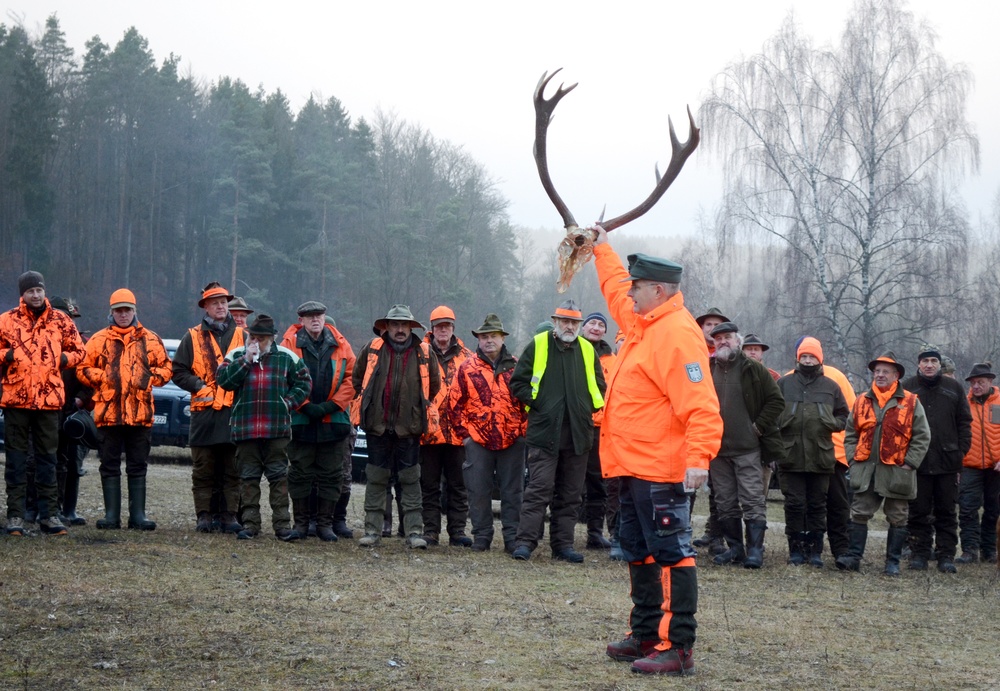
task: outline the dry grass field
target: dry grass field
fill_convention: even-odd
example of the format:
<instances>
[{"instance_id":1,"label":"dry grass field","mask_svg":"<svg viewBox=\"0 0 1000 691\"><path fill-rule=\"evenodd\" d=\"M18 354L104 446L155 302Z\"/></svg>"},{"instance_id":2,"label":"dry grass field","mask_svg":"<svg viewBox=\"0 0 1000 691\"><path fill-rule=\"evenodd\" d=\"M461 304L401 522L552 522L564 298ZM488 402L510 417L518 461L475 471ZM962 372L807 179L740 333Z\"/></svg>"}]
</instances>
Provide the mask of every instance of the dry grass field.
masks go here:
<instances>
[{"instance_id":1,"label":"dry grass field","mask_svg":"<svg viewBox=\"0 0 1000 691\"><path fill-rule=\"evenodd\" d=\"M399 539L387 539L376 551L359 549L355 542L283 544L268 535L246 543L229 536L194 534L188 466L159 464L150 468L150 513L160 526L152 533L96 531L92 520L102 513L97 469L91 455L79 505L91 525L74 529L69 537L0 538L0 689L639 689L673 687L701 689L1000 689L1000 657L997 653L1000 586L994 566L963 567L957 576L908 572L895 581L880 575L884 540L872 539L862 574L785 566L787 550L780 530L769 530L765 568L756 572L702 563L696 676L685 680L641 677L603 655L605 644L623 635L629 606L627 568L591 551L582 566L550 561L544 544L529 563L514 562L500 549L481 554L445 547L409 552ZM350 522L361 528L361 486L352 499ZM781 520L780 505L771 504L771 520Z\"/></svg>"}]
</instances>

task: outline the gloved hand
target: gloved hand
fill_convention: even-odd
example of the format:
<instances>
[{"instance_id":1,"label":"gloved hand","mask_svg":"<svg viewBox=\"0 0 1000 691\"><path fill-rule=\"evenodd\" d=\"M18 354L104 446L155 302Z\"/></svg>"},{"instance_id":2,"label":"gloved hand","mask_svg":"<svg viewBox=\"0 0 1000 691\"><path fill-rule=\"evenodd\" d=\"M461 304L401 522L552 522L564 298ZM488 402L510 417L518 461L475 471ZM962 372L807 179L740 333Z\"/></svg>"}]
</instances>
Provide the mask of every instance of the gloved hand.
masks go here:
<instances>
[{"instance_id":1,"label":"gloved hand","mask_svg":"<svg viewBox=\"0 0 1000 691\"><path fill-rule=\"evenodd\" d=\"M299 408L299 411L311 419L318 419L323 417L325 413L322 405L309 402Z\"/></svg>"}]
</instances>

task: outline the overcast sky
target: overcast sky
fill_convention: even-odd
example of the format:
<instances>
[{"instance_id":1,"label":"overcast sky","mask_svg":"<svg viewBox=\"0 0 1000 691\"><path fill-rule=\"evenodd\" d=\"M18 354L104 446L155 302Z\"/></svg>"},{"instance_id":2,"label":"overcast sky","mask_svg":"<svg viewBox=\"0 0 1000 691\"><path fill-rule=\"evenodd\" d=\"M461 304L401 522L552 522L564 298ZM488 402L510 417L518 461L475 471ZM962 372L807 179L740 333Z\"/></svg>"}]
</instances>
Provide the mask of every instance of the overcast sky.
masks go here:
<instances>
[{"instance_id":1,"label":"overcast sky","mask_svg":"<svg viewBox=\"0 0 1000 691\"><path fill-rule=\"evenodd\" d=\"M21 23L32 33L40 32L48 15L56 13L69 42L81 57L84 43L95 34L113 47L131 25L147 38L158 63L171 52L180 56L184 70L208 82L227 75L270 92L281 88L296 111L311 95L338 98L353 118L370 118L377 108L391 112L463 148L486 167L509 202L510 219L519 226L557 228L562 224L540 186L531 154L534 119L531 94L542 71L563 67L566 81L581 84L559 104L549 132L549 161L554 183L581 225L595 219L606 201L610 218L638 204L652 188L654 162L664 168L670 156L667 116L672 116L684 138L686 103L696 112L713 76L734 60L758 52L790 11L818 45L837 40L853 3L842 1L767 0L755 2L727 0L700 3L517 1L502 3L467 2L230 2L175 0L168 2L77 0L5 0L2 23ZM995 117L1000 110L1000 58L996 29L999 10L985 2L916 0L909 5L916 16L926 18L939 33L937 48L949 62L966 62L977 79L968 109L983 146L981 172L961 188L974 225L988 211L1000 184L1000 140ZM700 149L656 208L625 231L636 234L688 234L697 228L699 214L710 214L719 201L721 180L715 154Z\"/></svg>"}]
</instances>

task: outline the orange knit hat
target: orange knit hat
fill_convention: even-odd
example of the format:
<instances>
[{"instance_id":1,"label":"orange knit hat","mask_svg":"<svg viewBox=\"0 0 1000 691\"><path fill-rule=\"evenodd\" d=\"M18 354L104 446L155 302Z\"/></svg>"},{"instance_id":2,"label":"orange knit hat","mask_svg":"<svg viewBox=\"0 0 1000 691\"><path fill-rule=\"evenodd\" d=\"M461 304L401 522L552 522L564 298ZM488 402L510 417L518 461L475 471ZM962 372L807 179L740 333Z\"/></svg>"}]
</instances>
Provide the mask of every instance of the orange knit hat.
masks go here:
<instances>
[{"instance_id":1,"label":"orange knit hat","mask_svg":"<svg viewBox=\"0 0 1000 691\"><path fill-rule=\"evenodd\" d=\"M806 337L802 339L796 353L796 360L799 360L803 354L809 354L818 358L822 365L824 359L822 347L820 341L813 337Z\"/></svg>"}]
</instances>

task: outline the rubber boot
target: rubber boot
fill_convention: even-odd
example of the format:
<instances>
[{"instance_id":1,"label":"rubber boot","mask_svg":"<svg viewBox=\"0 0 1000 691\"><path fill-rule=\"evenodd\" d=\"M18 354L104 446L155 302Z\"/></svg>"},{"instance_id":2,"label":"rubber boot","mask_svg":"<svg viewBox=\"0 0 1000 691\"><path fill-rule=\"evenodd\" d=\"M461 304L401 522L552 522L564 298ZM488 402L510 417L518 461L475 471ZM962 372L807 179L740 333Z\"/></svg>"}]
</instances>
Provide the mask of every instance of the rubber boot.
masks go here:
<instances>
[{"instance_id":1,"label":"rubber boot","mask_svg":"<svg viewBox=\"0 0 1000 691\"><path fill-rule=\"evenodd\" d=\"M852 522L848 525L848 535L849 543L847 552L836 559L836 565L839 570L843 570L860 571L860 564L863 557L866 545L868 533L868 525Z\"/></svg>"},{"instance_id":2,"label":"rubber boot","mask_svg":"<svg viewBox=\"0 0 1000 691\"><path fill-rule=\"evenodd\" d=\"M725 537L728 549L714 558L714 563L718 565L737 564L742 563L746 555L743 539L743 530L742 521L738 518L731 518L718 521Z\"/></svg>"},{"instance_id":3,"label":"rubber boot","mask_svg":"<svg viewBox=\"0 0 1000 691\"><path fill-rule=\"evenodd\" d=\"M121 529L120 517L121 511L121 477L119 476L101 478L105 509L105 514L104 518L98 519L95 524L98 529Z\"/></svg>"},{"instance_id":4,"label":"rubber boot","mask_svg":"<svg viewBox=\"0 0 1000 691\"><path fill-rule=\"evenodd\" d=\"M603 535L603 525L604 521L603 516L588 521L588 527L586 549L611 549L612 543Z\"/></svg>"},{"instance_id":5,"label":"rubber boot","mask_svg":"<svg viewBox=\"0 0 1000 691\"><path fill-rule=\"evenodd\" d=\"M316 533L320 540L328 542L336 542L339 538L333 528L333 514L336 503L322 498L318 498L316 521Z\"/></svg>"},{"instance_id":6,"label":"rubber boot","mask_svg":"<svg viewBox=\"0 0 1000 691\"><path fill-rule=\"evenodd\" d=\"M787 536L788 541L789 555L787 560L787 564L797 566L804 564L805 560L805 552L806 546L803 541L805 533L797 532Z\"/></svg>"},{"instance_id":7,"label":"rubber boot","mask_svg":"<svg viewBox=\"0 0 1000 691\"><path fill-rule=\"evenodd\" d=\"M746 522L746 529L748 538L747 547L747 555L743 563L745 568L758 569L763 566L764 539L767 526L766 520L760 519Z\"/></svg>"},{"instance_id":8,"label":"rubber boot","mask_svg":"<svg viewBox=\"0 0 1000 691\"><path fill-rule=\"evenodd\" d=\"M309 536L317 537L317 517L319 500L317 486L314 481L308 500L308 523L304 532L296 526L304 539Z\"/></svg>"},{"instance_id":9,"label":"rubber boot","mask_svg":"<svg viewBox=\"0 0 1000 691\"><path fill-rule=\"evenodd\" d=\"M342 492L334 508L333 515L333 530L339 538L354 539L354 532L347 524L346 520L347 514L347 510L351 496L350 491Z\"/></svg>"},{"instance_id":10,"label":"rubber boot","mask_svg":"<svg viewBox=\"0 0 1000 691\"><path fill-rule=\"evenodd\" d=\"M824 531L808 531L806 540L809 565L819 568L823 568L824 564L822 558L822 554L824 539Z\"/></svg>"},{"instance_id":11,"label":"rubber boot","mask_svg":"<svg viewBox=\"0 0 1000 691\"><path fill-rule=\"evenodd\" d=\"M156 530L156 523L148 519L145 514L147 483L146 476L137 476L135 477L128 477L127 481L129 496L129 517L127 527L131 529L146 531Z\"/></svg>"},{"instance_id":12,"label":"rubber boot","mask_svg":"<svg viewBox=\"0 0 1000 691\"><path fill-rule=\"evenodd\" d=\"M79 484L80 478L74 465L72 469L67 472L64 482L64 493L62 505L62 515L67 525L76 526L86 525L86 520L78 515L76 511L79 493Z\"/></svg>"},{"instance_id":13,"label":"rubber boot","mask_svg":"<svg viewBox=\"0 0 1000 691\"><path fill-rule=\"evenodd\" d=\"M888 531L886 553L886 560L884 574L890 576L897 576L900 574L899 563L903 546L906 542L909 534L907 528L890 526Z\"/></svg>"},{"instance_id":14,"label":"rubber boot","mask_svg":"<svg viewBox=\"0 0 1000 691\"><path fill-rule=\"evenodd\" d=\"M310 497L292 499L293 525L294 529L299 533L300 539L304 539L308 538L311 513L310 508Z\"/></svg>"}]
</instances>

